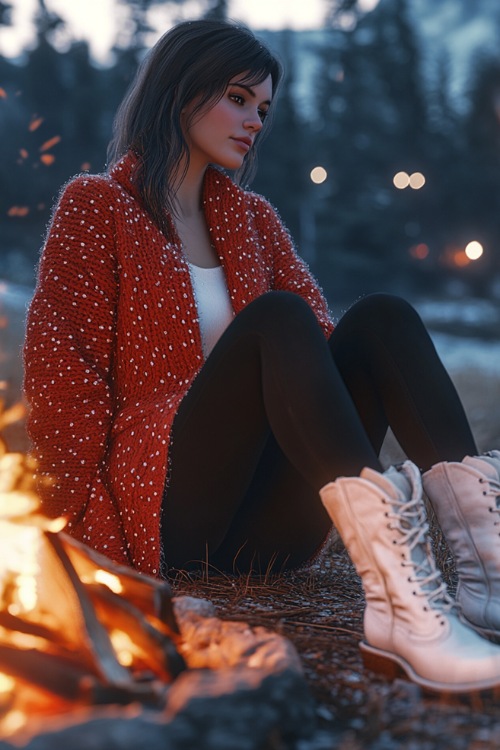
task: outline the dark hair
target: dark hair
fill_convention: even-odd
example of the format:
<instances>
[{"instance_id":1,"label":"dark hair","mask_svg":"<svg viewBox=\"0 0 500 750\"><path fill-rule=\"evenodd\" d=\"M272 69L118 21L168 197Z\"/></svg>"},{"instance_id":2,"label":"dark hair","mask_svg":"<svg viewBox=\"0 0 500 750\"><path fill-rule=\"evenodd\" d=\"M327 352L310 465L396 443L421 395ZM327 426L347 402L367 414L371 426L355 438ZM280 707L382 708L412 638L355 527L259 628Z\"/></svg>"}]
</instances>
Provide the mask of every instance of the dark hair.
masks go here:
<instances>
[{"instance_id":1,"label":"dark hair","mask_svg":"<svg viewBox=\"0 0 500 750\"><path fill-rule=\"evenodd\" d=\"M215 104L222 98L229 82L236 75L246 73L246 84L256 85L271 75L273 92L277 89L282 73L281 65L271 52L245 26L228 21L198 20L179 24L164 34L144 59L130 88L116 114L112 138L108 150L108 170L131 148L139 157L134 178L137 182L145 207L162 230L168 232L166 211L173 212L176 191L185 174L189 161L189 151L181 125L181 112L187 104L199 98L187 126L199 111ZM255 170L255 145L248 153L242 166L234 175L237 182L248 181ZM260 131L259 138L269 126L267 117L265 127Z\"/></svg>"}]
</instances>

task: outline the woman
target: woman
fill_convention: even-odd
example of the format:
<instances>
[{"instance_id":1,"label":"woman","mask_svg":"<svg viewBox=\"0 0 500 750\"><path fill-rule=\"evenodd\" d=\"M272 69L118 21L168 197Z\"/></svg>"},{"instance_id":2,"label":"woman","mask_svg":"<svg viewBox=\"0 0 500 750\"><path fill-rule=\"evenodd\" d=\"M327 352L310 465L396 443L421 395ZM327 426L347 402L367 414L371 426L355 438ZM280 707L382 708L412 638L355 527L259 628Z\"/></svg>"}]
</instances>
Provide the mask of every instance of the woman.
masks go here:
<instances>
[{"instance_id":1,"label":"woman","mask_svg":"<svg viewBox=\"0 0 500 750\"><path fill-rule=\"evenodd\" d=\"M239 187L251 170L256 147L271 112L281 73L277 60L248 30L230 23L200 21L181 24L162 37L143 64L117 115L107 175L78 176L63 189L49 230L27 326L25 391L31 408L28 427L39 462L41 500L48 514L68 516L68 532L109 556L155 576L205 560L221 570L283 569L310 562L328 538L334 520L363 578L367 598L365 651L385 667L399 664L419 683L450 689L488 686L500 682L500 650L458 619L436 569L427 541L419 471L411 461L384 472L377 456L389 424L411 460L428 471L429 491L439 516L441 499L446 496L446 522L454 512L450 543L459 527L458 562L464 591L470 581L470 550L460 558L465 520L450 498L460 491L453 472L465 472L494 491L500 470L500 455L462 460L478 453L459 399L418 316L406 302L383 294L369 297L353 306L334 328L324 297L294 247L276 212L263 198ZM500 622L474 610L463 596L462 612L476 627L499 631ZM491 577L477 561L473 584L490 600ZM482 498L474 487L467 502L475 508ZM236 183L225 174L225 169L236 172Z\"/></svg>"}]
</instances>

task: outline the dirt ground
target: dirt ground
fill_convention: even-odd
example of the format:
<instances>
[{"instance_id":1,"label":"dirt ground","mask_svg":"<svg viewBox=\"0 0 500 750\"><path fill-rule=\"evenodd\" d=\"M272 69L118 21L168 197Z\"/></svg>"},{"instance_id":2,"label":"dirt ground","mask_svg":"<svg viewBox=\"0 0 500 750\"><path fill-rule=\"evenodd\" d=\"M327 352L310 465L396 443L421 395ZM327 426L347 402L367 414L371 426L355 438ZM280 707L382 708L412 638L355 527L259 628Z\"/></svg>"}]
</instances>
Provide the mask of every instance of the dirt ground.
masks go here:
<instances>
[{"instance_id":1,"label":"dirt ground","mask_svg":"<svg viewBox=\"0 0 500 750\"><path fill-rule=\"evenodd\" d=\"M305 676L317 704L317 731L313 737L302 740L295 750L394 750L401 747L410 750L483 750L500 748L500 692L458 697L424 694L415 685L400 679L392 682L365 669L358 646L362 633L363 595L359 580L340 542L320 570L310 573L297 573L265 579L222 576L211 570L196 578L183 574L173 582L175 592L209 599L217 606L219 617L242 620L278 631L293 642L302 659ZM500 448L500 377L471 366L451 374L463 401L480 449ZM22 421L2 426L2 415L20 399L20 349L22 338L22 310L6 312L0 308L0 431L11 450L26 450L27 444ZM446 546L434 529L437 558L452 591L454 584L454 566ZM383 460L386 465L403 457L397 443L390 436L384 445ZM262 750L282 750L278 745Z\"/></svg>"},{"instance_id":2,"label":"dirt ground","mask_svg":"<svg viewBox=\"0 0 500 750\"><path fill-rule=\"evenodd\" d=\"M303 740L296 750L498 750L500 746L500 690L460 696L424 693L415 685L401 678L391 681L364 668L358 643L362 636L363 594L359 579L340 541L321 569L310 573L295 573L268 579L222 576L209 569L197 579L184 574L173 581L174 591L209 599L217 606L219 617L242 620L278 631L292 641L301 657L306 679L317 704L317 731L312 738ZM470 368L451 374L466 409L480 451L500 446L500 370L498 377ZM447 546L431 518L433 543L437 560L452 594L456 583L454 563ZM382 457L385 466L404 457L394 438L389 436L384 446Z\"/></svg>"}]
</instances>

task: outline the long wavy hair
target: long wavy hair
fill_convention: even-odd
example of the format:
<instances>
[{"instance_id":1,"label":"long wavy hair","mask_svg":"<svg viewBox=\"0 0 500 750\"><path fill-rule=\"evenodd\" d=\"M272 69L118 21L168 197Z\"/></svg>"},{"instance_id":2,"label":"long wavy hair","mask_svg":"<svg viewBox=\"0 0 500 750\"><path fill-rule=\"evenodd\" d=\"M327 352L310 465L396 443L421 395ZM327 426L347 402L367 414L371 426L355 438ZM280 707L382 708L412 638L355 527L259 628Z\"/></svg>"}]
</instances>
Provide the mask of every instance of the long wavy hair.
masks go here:
<instances>
[{"instance_id":1,"label":"long wavy hair","mask_svg":"<svg viewBox=\"0 0 500 750\"><path fill-rule=\"evenodd\" d=\"M181 112L192 101L199 99L185 125L188 129L198 113L215 105L223 96L231 79L244 72L246 85L257 85L271 75L273 96L276 92L282 75L281 63L245 26L230 21L199 20L180 23L163 35L146 56L118 110L114 121L113 136L108 148L108 171L130 149L139 156L134 177L139 188L144 206L163 232L168 235L167 211L175 214L175 194L189 166L189 150L181 122ZM256 163L255 143L234 177L239 184L248 182L254 174ZM269 116L258 136L259 141L269 126Z\"/></svg>"}]
</instances>

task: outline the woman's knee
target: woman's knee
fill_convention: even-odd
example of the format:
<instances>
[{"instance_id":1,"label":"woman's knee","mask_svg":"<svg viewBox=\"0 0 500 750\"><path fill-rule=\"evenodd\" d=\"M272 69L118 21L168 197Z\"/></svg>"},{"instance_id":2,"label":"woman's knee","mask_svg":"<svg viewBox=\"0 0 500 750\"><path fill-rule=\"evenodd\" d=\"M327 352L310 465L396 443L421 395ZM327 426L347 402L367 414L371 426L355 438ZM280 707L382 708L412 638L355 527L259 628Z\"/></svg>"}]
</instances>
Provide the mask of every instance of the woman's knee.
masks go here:
<instances>
[{"instance_id":1,"label":"woman's knee","mask_svg":"<svg viewBox=\"0 0 500 750\"><path fill-rule=\"evenodd\" d=\"M423 325L420 317L413 306L405 299L396 295L384 293L375 293L366 296L358 301L347 311L343 317L352 323L373 329L389 330L399 330L404 331L410 325Z\"/></svg>"},{"instance_id":2,"label":"woman's knee","mask_svg":"<svg viewBox=\"0 0 500 750\"><path fill-rule=\"evenodd\" d=\"M249 304L242 312L256 324L265 326L266 329L271 328L279 329L284 327L288 330L299 325L305 325L315 327L319 327L316 317L309 304L301 297L293 292L283 291L272 291L264 294Z\"/></svg>"}]
</instances>

